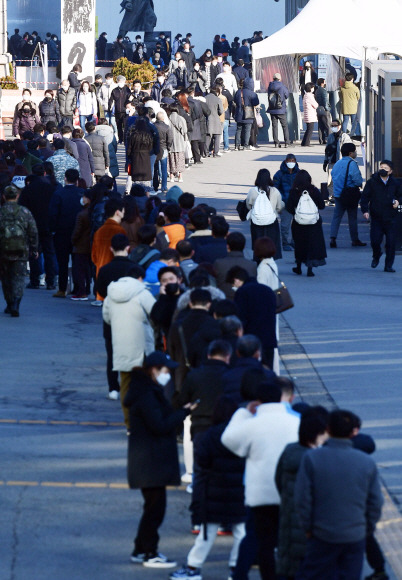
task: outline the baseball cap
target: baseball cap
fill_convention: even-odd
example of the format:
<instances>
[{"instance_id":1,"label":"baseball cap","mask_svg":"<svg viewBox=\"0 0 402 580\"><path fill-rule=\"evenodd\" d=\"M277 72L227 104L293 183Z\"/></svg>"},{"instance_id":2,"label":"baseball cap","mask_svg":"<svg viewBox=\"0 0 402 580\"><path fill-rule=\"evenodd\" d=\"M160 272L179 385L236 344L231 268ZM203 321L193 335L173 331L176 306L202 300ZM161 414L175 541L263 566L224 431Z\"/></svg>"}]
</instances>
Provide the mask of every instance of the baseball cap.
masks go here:
<instances>
[{"instance_id":1,"label":"baseball cap","mask_svg":"<svg viewBox=\"0 0 402 580\"><path fill-rule=\"evenodd\" d=\"M25 186L26 176L14 176L11 183L20 189L23 189Z\"/></svg>"},{"instance_id":2,"label":"baseball cap","mask_svg":"<svg viewBox=\"0 0 402 580\"><path fill-rule=\"evenodd\" d=\"M146 357L144 363L144 367L147 368L157 366L161 366L159 367L165 366L170 369L174 369L180 366L161 351L155 351Z\"/></svg>"}]
</instances>

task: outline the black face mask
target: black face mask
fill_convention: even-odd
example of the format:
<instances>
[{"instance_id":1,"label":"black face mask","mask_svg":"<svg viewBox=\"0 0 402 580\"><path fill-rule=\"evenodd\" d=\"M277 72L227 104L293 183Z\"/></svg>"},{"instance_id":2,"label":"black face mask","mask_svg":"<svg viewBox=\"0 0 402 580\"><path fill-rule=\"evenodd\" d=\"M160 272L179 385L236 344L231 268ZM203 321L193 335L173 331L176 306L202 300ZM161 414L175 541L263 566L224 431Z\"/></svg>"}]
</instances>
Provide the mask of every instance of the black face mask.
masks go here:
<instances>
[{"instance_id":1,"label":"black face mask","mask_svg":"<svg viewBox=\"0 0 402 580\"><path fill-rule=\"evenodd\" d=\"M388 176L388 171L384 169L380 169L378 173L379 173L380 176L384 178Z\"/></svg>"},{"instance_id":2,"label":"black face mask","mask_svg":"<svg viewBox=\"0 0 402 580\"><path fill-rule=\"evenodd\" d=\"M47 96L44 98L48 101L51 101L52 99L52 97L51 96Z\"/></svg>"},{"instance_id":3,"label":"black face mask","mask_svg":"<svg viewBox=\"0 0 402 580\"><path fill-rule=\"evenodd\" d=\"M28 109L23 109L23 113L28 114L30 113L30 110Z\"/></svg>"},{"instance_id":4,"label":"black face mask","mask_svg":"<svg viewBox=\"0 0 402 580\"><path fill-rule=\"evenodd\" d=\"M177 283L170 283L165 286L166 294L166 295L171 296L175 295L179 289L179 284Z\"/></svg>"}]
</instances>

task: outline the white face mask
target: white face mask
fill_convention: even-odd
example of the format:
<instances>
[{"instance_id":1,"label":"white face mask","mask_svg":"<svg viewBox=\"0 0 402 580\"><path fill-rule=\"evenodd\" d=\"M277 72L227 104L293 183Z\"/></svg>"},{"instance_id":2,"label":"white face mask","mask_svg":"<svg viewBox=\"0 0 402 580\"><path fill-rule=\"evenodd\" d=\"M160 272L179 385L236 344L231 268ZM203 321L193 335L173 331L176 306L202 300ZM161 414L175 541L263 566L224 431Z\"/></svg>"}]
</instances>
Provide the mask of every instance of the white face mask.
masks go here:
<instances>
[{"instance_id":1,"label":"white face mask","mask_svg":"<svg viewBox=\"0 0 402 580\"><path fill-rule=\"evenodd\" d=\"M23 97L23 101L28 101L30 100L30 96L24 95Z\"/></svg>"},{"instance_id":2,"label":"white face mask","mask_svg":"<svg viewBox=\"0 0 402 580\"><path fill-rule=\"evenodd\" d=\"M156 380L163 387L167 385L171 378L171 377L170 373L165 373L163 372L159 374Z\"/></svg>"},{"instance_id":3,"label":"white face mask","mask_svg":"<svg viewBox=\"0 0 402 580\"><path fill-rule=\"evenodd\" d=\"M158 82L161 84L163 84L165 79L164 77L158 77Z\"/></svg>"},{"instance_id":4,"label":"white face mask","mask_svg":"<svg viewBox=\"0 0 402 580\"><path fill-rule=\"evenodd\" d=\"M339 131L340 127L336 126L337 127L331 127L332 134L333 133L337 133Z\"/></svg>"},{"instance_id":5,"label":"white face mask","mask_svg":"<svg viewBox=\"0 0 402 580\"><path fill-rule=\"evenodd\" d=\"M295 167L296 163L294 162L290 162L286 163L286 164L289 169L293 169Z\"/></svg>"},{"instance_id":6,"label":"white face mask","mask_svg":"<svg viewBox=\"0 0 402 580\"><path fill-rule=\"evenodd\" d=\"M233 286L232 289L233 292L235 292L239 289L237 287Z\"/></svg>"},{"instance_id":7,"label":"white face mask","mask_svg":"<svg viewBox=\"0 0 402 580\"><path fill-rule=\"evenodd\" d=\"M66 92L67 92L69 87L65 85L62 85L62 89Z\"/></svg>"},{"instance_id":8,"label":"white face mask","mask_svg":"<svg viewBox=\"0 0 402 580\"><path fill-rule=\"evenodd\" d=\"M80 200L80 204L83 206L87 205L86 204L84 198L81 198Z\"/></svg>"},{"instance_id":9,"label":"white face mask","mask_svg":"<svg viewBox=\"0 0 402 580\"><path fill-rule=\"evenodd\" d=\"M119 82L118 85L121 89L122 88L125 86L125 82Z\"/></svg>"}]
</instances>

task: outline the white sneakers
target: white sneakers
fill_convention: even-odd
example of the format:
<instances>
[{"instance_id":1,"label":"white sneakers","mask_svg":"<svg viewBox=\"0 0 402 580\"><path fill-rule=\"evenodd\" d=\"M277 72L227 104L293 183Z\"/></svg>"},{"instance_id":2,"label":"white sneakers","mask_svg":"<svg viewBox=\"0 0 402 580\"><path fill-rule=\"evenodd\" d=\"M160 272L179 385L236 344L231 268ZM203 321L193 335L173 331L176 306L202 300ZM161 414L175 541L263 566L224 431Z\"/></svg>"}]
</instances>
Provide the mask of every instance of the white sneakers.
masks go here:
<instances>
[{"instance_id":1,"label":"white sneakers","mask_svg":"<svg viewBox=\"0 0 402 580\"><path fill-rule=\"evenodd\" d=\"M108 398L112 400L118 400L119 398L119 392L115 390L111 391L110 391L108 395Z\"/></svg>"}]
</instances>

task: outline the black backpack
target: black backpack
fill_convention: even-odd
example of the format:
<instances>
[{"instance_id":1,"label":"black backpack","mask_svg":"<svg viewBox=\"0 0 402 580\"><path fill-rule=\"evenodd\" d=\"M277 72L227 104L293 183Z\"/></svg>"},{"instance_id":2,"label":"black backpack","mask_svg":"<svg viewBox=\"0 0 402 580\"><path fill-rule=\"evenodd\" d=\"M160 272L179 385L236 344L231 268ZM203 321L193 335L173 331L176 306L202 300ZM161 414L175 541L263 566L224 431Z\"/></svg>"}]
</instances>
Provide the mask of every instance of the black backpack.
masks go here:
<instances>
[{"instance_id":1,"label":"black backpack","mask_svg":"<svg viewBox=\"0 0 402 580\"><path fill-rule=\"evenodd\" d=\"M269 94L268 99L268 106L269 110L278 110L282 108L283 104L280 94L276 91Z\"/></svg>"}]
</instances>

